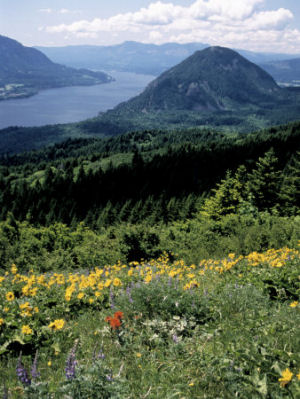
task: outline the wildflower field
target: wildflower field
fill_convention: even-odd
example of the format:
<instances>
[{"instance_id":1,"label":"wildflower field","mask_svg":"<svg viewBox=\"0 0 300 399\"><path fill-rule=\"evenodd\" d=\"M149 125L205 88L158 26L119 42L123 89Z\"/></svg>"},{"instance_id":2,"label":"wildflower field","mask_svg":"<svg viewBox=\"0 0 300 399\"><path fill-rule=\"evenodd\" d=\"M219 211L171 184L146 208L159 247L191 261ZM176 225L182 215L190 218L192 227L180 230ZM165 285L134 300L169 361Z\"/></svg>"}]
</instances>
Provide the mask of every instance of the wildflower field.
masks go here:
<instances>
[{"instance_id":1,"label":"wildflower field","mask_svg":"<svg viewBox=\"0 0 300 399\"><path fill-rule=\"evenodd\" d=\"M283 248L262 253L253 252L246 256L236 256L233 252L223 259L206 259L197 264L187 265L183 260L172 260L165 254L158 259L145 262L121 263L82 271L38 274L33 270L27 273L18 272L18 265L13 264L10 270L0 276L0 397L7 398L185 398L300 398L300 341L299 337L300 317L300 252L296 249Z\"/></svg>"}]
</instances>

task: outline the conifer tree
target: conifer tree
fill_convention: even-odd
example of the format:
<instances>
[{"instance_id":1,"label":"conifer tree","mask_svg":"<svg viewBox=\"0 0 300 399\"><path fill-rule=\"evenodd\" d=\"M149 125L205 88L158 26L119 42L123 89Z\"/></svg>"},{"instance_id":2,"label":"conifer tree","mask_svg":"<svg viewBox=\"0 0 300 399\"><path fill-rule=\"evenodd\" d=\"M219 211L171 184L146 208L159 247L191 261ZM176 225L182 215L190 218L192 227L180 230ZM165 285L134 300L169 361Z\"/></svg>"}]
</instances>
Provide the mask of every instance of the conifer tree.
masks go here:
<instances>
[{"instance_id":1,"label":"conifer tree","mask_svg":"<svg viewBox=\"0 0 300 399\"><path fill-rule=\"evenodd\" d=\"M234 176L232 176L231 172L227 171L225 179L221 180L216 189L213 190L214 194L205 201L201 209L200 213L202 216L217 220L227 214L238 212L239 208L248 200L249 192L246 169L243 165L239 167Z\"/></svg>"},{"instance_id":2,"label":"conifer tree","mask_svg":"<svg viewBox=\"0 0 300 399\"><path fill-rule=\"evenodd\" d=\"M279 202L279 195L281 179L282 174L278 167L278 160L272 147L268 152L265 153L264 157L260 157L257 163L256 162L256 167L249 176L249 185L250 191L253 195L255 204L259 210L270 210L278 206Z\"/></svg>"},{"instance_id":3,"label":"conifer tree","mask_svg":"<svg viewBox=\"0 0 300 399\"><path fill-rule=\"evenodd\" d=\"M299 212L300 200L300 151L298 151L292 158L289 164L286 169L281 188L280 193L281 209L281 213L289 216L295 214Z\"/></svg>"}]
</instances>

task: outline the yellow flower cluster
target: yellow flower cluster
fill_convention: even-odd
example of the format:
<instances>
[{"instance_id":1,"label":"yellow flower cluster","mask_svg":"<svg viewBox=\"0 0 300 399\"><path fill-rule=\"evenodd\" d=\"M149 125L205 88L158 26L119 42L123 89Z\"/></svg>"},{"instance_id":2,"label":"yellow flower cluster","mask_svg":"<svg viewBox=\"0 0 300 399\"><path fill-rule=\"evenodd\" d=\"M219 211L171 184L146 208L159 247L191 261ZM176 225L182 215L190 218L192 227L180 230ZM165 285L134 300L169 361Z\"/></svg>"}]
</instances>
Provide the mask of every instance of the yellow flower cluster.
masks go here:
<instances>
[{"instance_id":1,"label":"yellow flower cluster","mask_svg":"<svg viewBox=\"0 0 300 399\"><path fill-rule=\"evenodd\" d=\"M60 273L36 274L32 271L27 274L20 274L16 265L12 265L11 270L0 277L0 321L1 331L9 328L8 323L3 322L12 318L22 329L23 334L32 335L32 330L28 323L36 330L40 327L47 325L53 331L62 330L66 322L62 319L57 319L49 324L49 320L53 320L53 313L49 313L48 303L53 302L59 304L60 310L56 317L63 317L64 310L75 304L87 306L100 306L111 289L118 291L132 282L140 281L149 284L157 278L176 279L178 286L184 290L195 289L202 286L207 276L214 275L218 278L223 278L223 274L237 273L240 278L246 273L267 268L271 268L275 274L289 262L295 260L300 261L300 252L293 249L283 248L278 250L272 249L263 253L253 252L247 256L237 256L233 253L222 259L204 259L197 265L188 265L182 260L170 261L167 254L163 254L159 259L146 262L131 262L128 266L120 262L110 266L98 267L86 273ZM290 302L290 308L298 308L298 301ZM24 325L24 319L28 324Z\"/></svg>"},{"instance_id":2,"label":"yellow flower cluster","mask_svg":"<svg viewBox=\"0 0 300 399\"><path fill-rule=\"evenodd\" d=\"M34 332L33 331L30 327L31 326L26 325L23 325L22 328L22 333L26 335L30 335Z\"/></svg>"},{"instance_id":3,"label":"yellow flower cluster","mask_svg":"<svg viewBox=\"0 0 300 399\"><path fill-rule=\"evenodd\" d=\"M282 370L281 377L277 380L280 382L280 386L283 387L290 383L294 375L293 372L290 371L289 368L286 368L283 372ZM296 376L299 381L300 379L300 370L299 372Z\"/></svg>"},{"instance_id":4,"label":"yellow flower cluster","mask_svg":"<svg viewBox=\"0 0 300 399\"><path fill-rule=\"evenodd\" d=\"M47 326L51 329L55 331L60 330L64 327L65 323L66 322L62 319L56 319L55 321L50 323L50 324Z\"/></svg>"}]
</instances>

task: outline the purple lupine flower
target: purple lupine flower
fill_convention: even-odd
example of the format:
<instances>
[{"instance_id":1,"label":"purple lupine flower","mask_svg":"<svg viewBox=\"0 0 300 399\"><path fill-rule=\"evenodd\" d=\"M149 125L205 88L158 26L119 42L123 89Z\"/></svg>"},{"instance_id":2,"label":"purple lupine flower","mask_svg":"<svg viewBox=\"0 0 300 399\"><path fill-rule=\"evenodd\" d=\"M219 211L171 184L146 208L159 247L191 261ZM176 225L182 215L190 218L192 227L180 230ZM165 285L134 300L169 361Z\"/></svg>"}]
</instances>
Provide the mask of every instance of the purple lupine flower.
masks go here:
<instances>
[{"instance_id":1,"label":"purple lupine flower","mask_svg":"<svg viewBox=\"0 0 300 399\"><path fill-rule=\"evenodd\" d=\"M96 356L96 347L93 352L93 363L97 360L103 360L105 359L105 355L102 349L99 350Z\"/></svg>"},{"instance_id":2,"label":"purple lupine flower","mask_svg":"<svg viewBox=\"0 0 300 399\"><path fill-rule=\"evenodd\" d=\"M109 293L110 299L110 305L111 309L114 309L115 308L114 299L114 295L112 289L110 289L110 295Z\"/></svg>"},{"instance_id":3,"label":"purple lupine flower","mask_svg":"<svg viewBox=\"0 0 300 399\"><path fill-rule=\"evenodd\" d=\"M126 292L126 293L128 297L129 302L132 303L133 303L133 300L131 294L131 288L128 286L127 285Z\"/></svg>"},{"instance_id":4,"label":"purple lupine flower","mask_svg":"<svg viewBox=\"0 0 300 399\"><path fill-rule=\"evenodd\" d=\"M40 377L40 373L38 371L37 366L38 352L37 350L35 356L32 366L31 371L31 375L33 379L36 379Z\"/></svg>"},{"instance_id":5,"label":"purple lupine flower","mask_svg":"<svg viewBox=\"0 0 300 399\"><path fill-rule=\"evenodd\" d=\"M105 360L103 359L105 359L105 355L102 349L100 349L97 355L97 359Z\"/></svg>"},{"instance_id":6,"label":"purple lupine flower","mask_svg":"<svg viewBox=\"0 0 300 399\"><path fill-rule=\"evenodd\" d=\"M76 342L74 346L71 350L67 359L65 370L65 374L67 379L70 380L76 377L76 367L77 363L76 358L76 350L77 344Z\"/></svg>"},{"instance_id":7,"label":"purple lupine flower","mask_svg":"<svg viewBox=\"0 0 300 399\"><path fill-rule=\"evenodd\" d=\"M172 337L173 342L177 344L178 344L179 340L178 336L175 334L173 334Z\"/></svg>"},{"instance_id":8,"label":"purple lupine flower","mask_svg":"<svg viewBox=\"0 0 300 399\"><path fill-rule=\"evenodd\" d=\"M19 355L18 362L16 368L16 373L19 380L24 386L29 385L27 386L31 385L31 381L28 375L27 371L24 366L22 362L22 352L20 352L20 357Z\"/></svg>"}]
</instances>

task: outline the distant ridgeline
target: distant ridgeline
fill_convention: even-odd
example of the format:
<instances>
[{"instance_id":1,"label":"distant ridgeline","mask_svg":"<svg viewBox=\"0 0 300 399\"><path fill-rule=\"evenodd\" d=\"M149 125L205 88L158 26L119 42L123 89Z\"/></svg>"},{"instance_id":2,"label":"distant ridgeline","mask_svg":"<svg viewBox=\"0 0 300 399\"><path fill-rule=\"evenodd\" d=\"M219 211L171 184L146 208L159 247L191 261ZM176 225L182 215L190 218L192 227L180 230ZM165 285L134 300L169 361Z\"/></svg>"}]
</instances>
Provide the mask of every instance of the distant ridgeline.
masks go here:
<instances>
[{"instance_id":1,"label":"distant ridgeline","mask_svg":"<svg viewBox=\"0 0 300 399\"><path fill-rule=\"evenodd\" d=\"M261 211L274 211L281 215L297 214L299 210L300 196L299 178L300 174L300 122L246 135L217 133L208 130L194 129L172 132L154 131L134 132L104 140L92 138L72 140L42 150L2 158L0 169L0 219L5 219L10 211L18 219L47 225L57 221L75 225L82 220L92 227L101 227L120 222L138 223L147 219L150 223L165 222L191 217L202 205L209 192L219 183L214 199L205 207L205 214L215 217L228 213L244 212L250 214Z\"/></svg>"},{"instance_id":2,"label":"distant ridgeline","mask_svg":"<svg viewBox=\"0 0 300 399\"><path fill-rule=\"evenodd\" d=\"M121 104L93 120L84 122L80 126L86 132L90 133L95 132L107 134L115 134L130 130L144 128L188 127L192 126L215 127L224 130L252 131L257 129L298 119L300 110L300 90L289 90L279 87L271 76L258 66L250 62L233 50L220 47L210 47L194 54L176 66L165 72L152 82L148 86L139 96Z\"/></svg>"},{"instance_id":3,"label":"distant ridgeline","mask_svg":"<svg viewBox=\"0 0 300 399\"><path fill-rule=\"evenodd\" d=\"M209 46L208 44L200 43L166 43L159 45L129 41L123 43L109 46L89 45L76 45L60 47L35 47L46 55L53 61L65 65L78 68L86 68L120 71L124 71L145 74L149 74L157 76L181 62L186 58L190 56L196 51L201 50ZM254 52L245 50L237 49L238 52L250 61L255 63L270 73L275 80L281 82L288 84L296 84L296 81L300 82L300 55L291 54L269 53Z\"/></svg>"},{"instance_id":4,"label":"distant ridgeline","mask_svg":"<svg viewBox=\"0 0 300 399\"><path fill-rule=\"evenodd\" d=\"M60 142L68 138L91 137L103 137L133 131L160 129L168 131L180 130L194 127L215 129L228 133L257 131L266 127L278 125L299 119L300 111L300 89L279 87L269 74L234 51L226 48L218 47L212 47L196 52L181 63L165 72L149 84L141 94L94 118L73 124L28 128L11 127L0 131L0 155L16 153Z\"/></svg>"},{"instance_id":5,"label":"distant ridgeline","mask_svg":"<svg viewBox=\"0 0 300 399\"><path fill-rule=\"evenodd\" d=\"M104 72L95 72L85 69L79 70L54 63L42 53L34 48L26 47L16 41L0 35L0 57L1 61L0 68L0 100L25 97L35 94L42 89L78 85L91 85L110 82L112 78Z\"/></svg>"}]
</instances>

